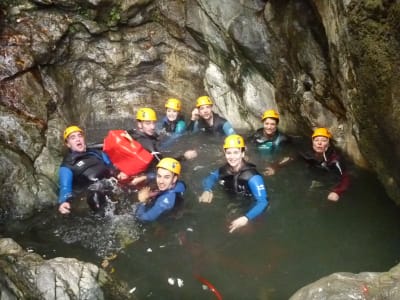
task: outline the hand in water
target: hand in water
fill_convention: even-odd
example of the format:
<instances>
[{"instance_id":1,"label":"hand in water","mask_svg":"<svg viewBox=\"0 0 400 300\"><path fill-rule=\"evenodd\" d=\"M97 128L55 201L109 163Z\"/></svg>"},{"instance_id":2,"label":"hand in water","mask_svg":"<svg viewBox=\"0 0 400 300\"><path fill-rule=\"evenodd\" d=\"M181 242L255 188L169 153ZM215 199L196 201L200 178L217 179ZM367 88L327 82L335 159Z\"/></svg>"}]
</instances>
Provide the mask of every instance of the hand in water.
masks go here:
<instances>
[{"instance_id":1,"label":"hand in water","mask_svg":"<svg viewBox=\"0 0 400 300\"><path fill-rule=\"evenodd\" d=\"M199 198L199 202L207 203L211 203L213 198L213 193L210 191L204 191Z\"/></svg>"},{"instance_id":2,"label":"hand in water","mask_svg":"<svg viewBox=\"0 0 400 300\"><path fill-rule=\"evenodd\" d=\"M65 202L61 204L60 205L58 209L61 214L66 214L70 213L70 208L71 210L70 204L69 202Z\"/></svg>"},{"instance_id":3,"label":"hand in water","mask_svg":"<svg viewBox=\"0 0 400 300\"><path fill-rule=\"evenodd\" d=\"M229 233L230 233L234 232L237 229L247 225L248 221L248 218L244 216L238 218L233 221L232 222L229 227Z\"/></svg>"},{"instance_id":4,"label":"hand in water","mask_svg":"<svg viewBox=\"0 0 400 300\"><path fill-rule=\"evenodd\" d=\"M147 187L142 188L138 193L138 200L142 203L147 203L148 199L149 201L151 190L150 192L150 187L147 186Z\"/></svg>"},{"instance_id":5,"label":"hand in water","mask_svg":"<svg viewBox=\"0 0 400 300\"><path fill-rule=\"evenodd\" d=\"M265 176L273 176L275 174L275 170L271 167L267 167L267 169L266 167L263 173Z\"/></svg>"},{"instance_id":6,"label":"hand in water","mask_svg":"<svg viewBox=\"0 0 400 300\"><path fill-rule=\"evenodd\" d=\"M190 160L196 158L197 156L198 155L196 150L187 150L184 154L184 156L186 160Z\"/></svg>"},{"instance_id":7,"label":"hand in water","mask_svg":"<svg viewBox=\"0 0 400 300\"><path fill-rule=\"evenodd\" d=\"M339 199L340 198L338 194L334 192L330 192L328 195L327 199L331 201L337 202Z\"/></svg>"}]
</instances>

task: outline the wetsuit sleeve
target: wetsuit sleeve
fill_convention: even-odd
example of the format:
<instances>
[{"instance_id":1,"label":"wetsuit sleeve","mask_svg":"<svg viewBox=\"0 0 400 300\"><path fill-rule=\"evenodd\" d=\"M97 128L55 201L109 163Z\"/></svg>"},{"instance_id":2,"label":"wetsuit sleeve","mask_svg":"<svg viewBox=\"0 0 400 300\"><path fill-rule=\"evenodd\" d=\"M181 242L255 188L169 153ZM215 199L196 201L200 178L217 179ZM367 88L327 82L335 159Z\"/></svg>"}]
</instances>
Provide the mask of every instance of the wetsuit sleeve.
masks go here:
<instances>
[{"instance_id":1,"label":"wetsuit sleeve","mask_svg":"<svg viewBox=\"0 0 400 300\"><path fill-rule=\"evenodd\" d=\"M245 216L250 220L254 219L256 217L262 213L264 211L268 204L267 191L264 182L263 178L259 175L253 175L255 176L251 177L248 183L249 188L256 202L256 204L247 212Z\"/></svg>"},{"instance_id":2,"label":"wetsuit sleeve","mask_svg":"<svg viewBox=\"0 0 400 300\"><path fill-rule=\"evenodd\" d=\"M335 165L341 175L340 178L340 182L330 191L337 193L339 196L343 194L348 188L350 184L350 177L348 172L344 169L343 164L338 163L340 162L335 162Z\"/></svg>"},{"instance_id":3,"label":"wetsuit sleeve","mask_svg":"<svg viewBox=\"0 0 400 300\"><path fill-rule=\"evenodd\" d=\"M72 198L73 182L73 174L71 170L69 168L65 167L60 167L59 172L59 185L60 189L59 193L58 202L60 204L67 201L71 196Z\"/></svg>"},{"instance_id":4,"label":"wetsuit sleeve","mask_svg":"<svg viewBox=\"0 0 400 300\"><path fill-rule=\"evenodd\" d=\"M188 125L187 128L188 131L194 133L198 132L199 131L198 126L198 121L195 121L191 120Z\"/></svg>"},{"instance_id":5,"label":"wetsuit sleeve","mask_svg":"<svg viewBox=\"0 0 400 300\"><path fill-rule=\"evenodd\" d=\"M175 133L175 134L179 135L183 134L186 130L186 125L185 121L181 120L179 121L178 121L176 126Z\"/></svg>"},{"instance_id":6,"label":"wetsuit sleeve","mask_svg":"<svg viewBox=\"0 0 400 300\"><path fill-rule=\"evenodd\" d=\"M141 221L146 222L154 221L163 213L170 210L174 207L175 203L176 193L168 193L160 196L156 199L155 203L152 207L148 209L147 205L143 203L139 203L138 206L136 213L136 217Z\"/></svg>"},{"instance_id":7,"label":"wetsuit sleeve","mask_svg":"<svg viewBox=\"0 0 400 300\"><path fill-rule=\"evenodd\" d=\"M228 135L235 134L235 131L229 122L225 122L223 126L223 130L225 135L228 136Z\"/></svg>"},{"instance_id":8,"label":"wetsuit sleeve","mask_svg":"<svg viewBox=\"0 0 400 300\"><path fill-rule=\"evenodd\" d=\"M219 177L219 169L213 171L204 179L202 183L204 192L205 191L211 191L216 182L218 181Z\"/></svg>"}]
</instances>

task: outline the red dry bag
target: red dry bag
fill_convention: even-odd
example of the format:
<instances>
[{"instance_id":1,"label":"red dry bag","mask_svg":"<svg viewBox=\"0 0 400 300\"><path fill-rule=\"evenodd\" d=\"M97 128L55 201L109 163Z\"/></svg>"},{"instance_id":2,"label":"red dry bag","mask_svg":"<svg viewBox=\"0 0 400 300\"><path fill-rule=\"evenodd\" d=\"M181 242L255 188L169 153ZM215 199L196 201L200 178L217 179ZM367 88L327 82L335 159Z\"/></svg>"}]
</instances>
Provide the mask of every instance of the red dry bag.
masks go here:
<instances>
[{"instance_id":1,"label":"red dry bag","mask_svg":"<svg viewBox=\"0 0 400 300\"><path fill-rule=\"evenodd\" d=\"M136 141L129 135L127 131L123 130L110 130L108 134L104 140L103 150L109 157L112 163L121 171L130 176L138 174L146 170L153 159L153 157L140 143Z\"/></svg>"}]
</instances>

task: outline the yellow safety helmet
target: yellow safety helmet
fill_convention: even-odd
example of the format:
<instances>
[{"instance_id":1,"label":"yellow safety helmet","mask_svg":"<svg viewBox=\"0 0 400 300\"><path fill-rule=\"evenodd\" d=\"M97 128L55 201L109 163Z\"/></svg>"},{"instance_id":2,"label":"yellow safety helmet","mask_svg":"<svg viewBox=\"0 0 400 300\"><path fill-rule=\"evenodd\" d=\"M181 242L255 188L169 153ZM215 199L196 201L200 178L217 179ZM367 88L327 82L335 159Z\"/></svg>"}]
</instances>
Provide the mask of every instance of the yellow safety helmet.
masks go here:
<instances>
[{"instance_id":1,"label":"yellow safety helmet","mask_svg":"<svg viewBox=\"0 0 400 300\"><path fill-rule=\"evenodd\" d=\"M196 106L197 107L199 107L203 105L213 105L213 103L211 99L209 98L211 97L206 96L202 96L198 98L197 97Z\"/></svg>"},{"instance_id":2,"label":"yellow safety helmet","mask_svg":"<svg viewBox=\"0 0 400 300\"><path fill-rule=\"evenodd\" d=\"M225 138L223 147L224 149L229 148L244 148L245 146L244 140L240 135L234 134L232 135L230 135Z\"/></svg>"},{"instance_id":3,"label":"yellow safety helmet","mask_svg":"<svg viewBox=\"0 0 400 300\"><path fill-rule=\"evenodd\" d=\"M330 139L332 138L332 135L327 128L316 128L313 133L312 135L312 139L313 139L318 136L321 136L326 137Z\"/></svg>"},{"instance_id":4,"label":"yellow safety helmet","mask_svg":"<svg viewBox=\"0 0 400 300\"><path fill-rule=\"evenodd\" d=\"M157 121L157 118L156 113L153 109L149 108L141 108L137 111L136 118L137 120L142 121Z\"/></svg>"},{"instance_id":5,"label":"yellow safety helmet","mask_svg":"<svg viewBox=\"0 0 400 300\"><path fill-rule=\"evenodd\" d=\"M180 175L181 170L181 166L180 162L173 158L172 158L167 157L160 160L156 167L159 168L163 168L172 172L173 173L177 174L175 175Z\"/></svg>"},{"instance_id":6,"label":"yellow safety helmet","mask_svg":"<svg viewBox=\"0 0 400 300\"><path fill-rule=\"evenodd\" d=\"M63 135L64 141L66 141L68 137L68 136L74 132L81 132L83 134L84 132L80 127L74 125L67 127L64 131Z\"/></svg>"},{"instance_id":7,"label":"yellow safety helmet","mask_svg":"<svg viewBox=\"0 0 400 300\"><path fill-rule=\"evenodd\" d=\"M167 108L173 109L177 111L181 111L181 101L179 99L173 98L169 98L166 103L165 106Z\"/></svg>"},{"instance_id":8,"label":"yellow safety helmet","mask_svg":"<svg viewBox=\"0 0 400 300\"><path fill-rule=\"evenodd\" d=\"M268 110L266 110L263 114L261 120L263 121L267 118L273 118L278 120L279 122L279 113L276 111L272 109Z\"/></svg>"}]
</instances>

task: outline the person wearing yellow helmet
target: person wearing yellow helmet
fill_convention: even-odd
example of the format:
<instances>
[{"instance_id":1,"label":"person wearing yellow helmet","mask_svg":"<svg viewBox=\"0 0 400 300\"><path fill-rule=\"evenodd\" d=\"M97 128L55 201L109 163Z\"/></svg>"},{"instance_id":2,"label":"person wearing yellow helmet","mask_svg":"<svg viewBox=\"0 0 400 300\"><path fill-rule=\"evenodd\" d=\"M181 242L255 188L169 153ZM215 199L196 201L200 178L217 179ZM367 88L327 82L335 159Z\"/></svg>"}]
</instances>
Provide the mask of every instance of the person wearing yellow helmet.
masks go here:
<instances>
[{"instance_id":1,"label":"person wearing yellow helmet","mask_svg":"<svg viewBox=\"0 0 400 300\"><path fill-rule=\"evenodd\" d=\"M153 154L154 158L152 162L149 166L149 171L145 174L140 175L134 178L131 183L133 185L137 185L141 183L147 179L149 180L154 177L154 167L155 165L163 155L168 144L162 145L159 134L156 131L156 126L157 116L155 111L151 108L145 107L138 109L136 116L136 123L137 125L135 129L127 130L128 134L134 139L138 142L148 151ZM182 155L178 155L179 160L185 159L189 160L197 157L197 150L186 150Z\"/></svg>"},{"instance_id":2,"label":"person wearing yellow helmet","mask_svg":"<svg viewBox=\"0 0 400 300\"><path fill-rule=\"evenodd\" d=\"M252 142L258 147L256 148L264 152L270 152L275 150L281 145L289 142L289 137L278 130L279 119L280 117L278 112L272 109L269 109L264 112L260 120L263 122L263 127L258 129L251 137Z\"/></svg>"},{"instance_id":3,"label":"person wearing yellow helmet","mask_svg":"<svg viewBox=\"0 0 400 300\"><path fill-rule=\"evenodd\" d=\"M64 158L60 166L59 173L59 185L60 187L58 201L59 205L58 209L61 214L66 214L70 213L72 200L80 193L89 191L86 198L89 206L95 211L105 204L105 198L103 191L99 191L93 184L98 181L113 176L118 170L114 167L106 154L102 151L95 149L87 148L85 138L84 131L75 124L66 128L63 134L64 143L69 150L67 154ZM96 186L99 187L98 183Z\"/></svg>"},{"instance_id":4,"label":"person wearing yellow helmet","mask_svg":"<svg viewBox=\"0 0 400 300\"><path fill-rule=\"evenodd\" d=\"M344 164L343 159L337 150L332 144L332 135L328 129L324 127L319 127L314 130L311 136L311 148L300 152L299 155L312 169L322 170L324 172L314 172L319 180L322 173L327 175L323 177L331 177L336 182L333 187L330 188L327 197L328 200L337 202L343 193L347 190L350 184L350 178ZM281 162L279 166L269 167L266 170L265 175L273 175L278 168L285 165L288 162L294 160L291 158L286 161Z\"/></svg>"},{"instance_id":5,"label":"person wearing yellow helmet","mask_svg":"<svg viewBox=\"0 0 400 300\"><path fill-rule=\"evenodd\" d=\"M213 103L209 96L202 96L197 99L196 103L196 107L192 111L191 121L188 126L188 130L194 133L197 132L203 132L211 134L220 134L226 136L236 133L228 121L212 111Z\"/></svg>"},{"instance_id":6,"label":"person wearing yellow helmet","mask_svg":"<svg viewBox=\"0 0 400 300\"><path fill-rule=\"evenodd\" d=\"M165 105L166 110L166 114L162 121L162 131L167 135L180 135L184 133L186 129L186 124L183 116L181 113L181 100L174 98L169 98Z\"/></svg>"},{"instance_id":7,"label":"person wearing yellow helmet","mask_svg":"<svg viewBox=\"0 0 400 300\"><path fill-rule=\"evenodd\" d=\"M181 166L180 162L173 158L167 157L160 160L157 165L156 180L158 191L152 192L148 186L141 189L138 194L139 203L136 212L136 217L143 222L149 222L154 221L160 217L160 216L179 208L183 203L183 194L186 189L186 187L183 181L178 180L181 172Z\"/></svg>"},{"instance_id":8,"label":"person wearing yellow helmet","mask_svg":"<svg viewBox=\"0 0 400 300\"><path fill-rule=\"evenodd\" d=\"M255 165L245 160L245 143L242 136L235 134L226 137L223 146L226 162L223 166L218 169L211 172L203 181L203 192L199 198L199 202L207 203L211 203L213 196L212 189L217 182L221 183L225 190L248 197L252 197L255 203L248 212L232 221L229 226L230 233L242 227L247 225L249 221L254 219L264 211L268 205L267 191L264 182L263 178L256 169Z\"/></svg>"}]
</instances>

